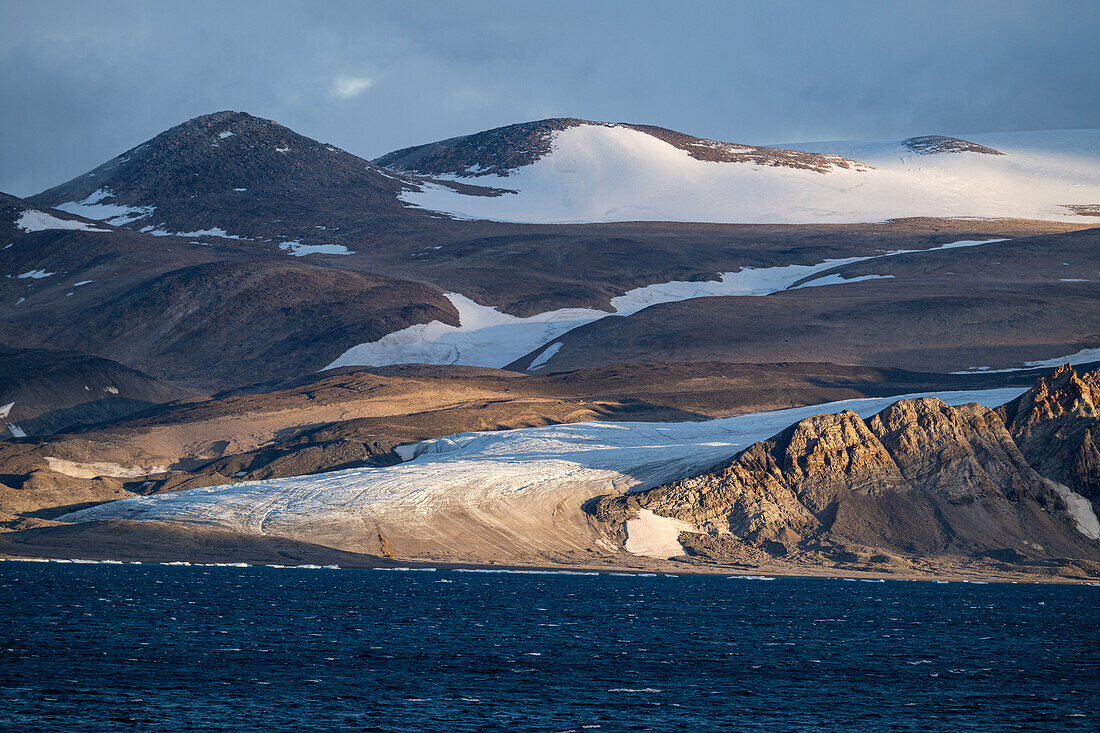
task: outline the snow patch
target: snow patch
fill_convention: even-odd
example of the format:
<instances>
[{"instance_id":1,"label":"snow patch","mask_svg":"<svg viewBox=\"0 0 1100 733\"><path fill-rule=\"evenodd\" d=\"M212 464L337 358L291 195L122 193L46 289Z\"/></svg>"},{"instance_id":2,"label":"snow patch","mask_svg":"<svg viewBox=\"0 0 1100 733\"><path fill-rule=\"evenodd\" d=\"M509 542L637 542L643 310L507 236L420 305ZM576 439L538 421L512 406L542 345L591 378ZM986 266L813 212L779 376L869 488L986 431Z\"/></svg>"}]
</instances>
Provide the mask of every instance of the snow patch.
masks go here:
<instances>
[{"instance_id":1,"label":"snow patch","mask_svg":"<svg viewBox=\"0 0 1100 733\"><path fill-rule=\"evenodd\" d=\"M138 466L124 466L111 462L77 462L54 457L45 457L49 469L70 477L88 479L106 476L125 478L134 478L166 472L167 467L161 466L144 467Z\"/></svg>"},{"instance_id":2,"label":"snow patch","mask_svg":"<svg viewBox=\"0 0 1100 733\"><path fill-rule=\"evenodd\" d=\"M207 236L238 240L247 240L247 238L236 235L230 235L223 229L219 227L215 227L208 229L185 232L174 232L166 230L160 227L154 227L150 225L142 228L140 232L156 236L202 237Z\"/></svg>"},{"instance_id":3,"label":"snow patch","mask_svg":"<svg viewBox=\"0 0 1100 733\"><path fill-rule=\"evenodd\" d=\"M851 283L869 280L884 279L893 279L894 275L875 275L871 274L850 278L846 278L837 272L814 280L797 285L790 289L798 289L822 286Z\"/></svg>"},{"instance_id":4,"label":"snow patch","mask_svg":"<svg viewBox=\"0 0 1100 733\"><path fill-rule=\"evenodd\" d=\"M541 368L553 356L562 348L563 344L560 342L555 342L545 349L537 356L532 361L528 367L528 370L533 370Z\"/></svg>"},{"instance_id":5,"label":"snow patch","mask_svg":"<svg viewBox=\"0 0 1100 733\"><path fill-rule=\"evenodd\" d=\"M41 269L24 272L24 273L17 275L17 279L42 279L51 276L56 273L46 271Z\"/></svg>"},{"instance_id":6,"label":"snow patch","mask_svg":"<svg viewBox=\"0 0 1100 733\"><path fill-rule=\"evenodd\" d=\"M304 244L296 240L284 242L278 246L281 250L287 251L292 255L298 257L314 254L351 255L355 253L343 245L333 244L312 245L310 244Z\"/></svg>"},{"instance_id":7,"label":"snow patch","mask_svg":"<svg viewBox=\"0 0 1100 733\"><path fill-rule=\"evenodd\" d=\"M0 418L5 418L9 415L12 408L14 408L15 402L13 401L1 406L0 407Z\"/></svg>"},{"instance_id":8,"label":"snow patch","mask_svg":"<svg viewBox=\"0 0 1100 733\"><path fill-rule=\"evenodd\" d=\"M69 230L95 232L110 232L106 229L96 228L89 222L59 218L42 211L29 209L24 211L16 222L16 227L26 232L31 232L53 230Z\"/></svg>"},{"instance_id":9,"label":"snow patch","mask_svg":"<svg viewBox=\"0 0 1100 733\"><path fill-rule=\"evenodd\" d=\"M7 426L8 431L13 438L27 438L27 433L23 430L16 424L12 423Z\"/></svg>"},{"instance_id":10,"label":"snow patch","mask_svg":"<svg viewBox=\"0 0 1100 733\"><path fill-rule=\"evenodd\" d=\"M410 444L406 444L397 446L393 449L403 462L412 460L416 457L417 443Z\"/></svg>"},{"instance_id":11,"label":"snow patch","mask_svg":"<svg viewBox=\"0 0 1100 733\"><path fill-rule=\"evenodd\" d=\"M219 133L218 138L223 140L236 135L232 132L227 130Z\"/></svg>"},{"instance_id":12,"label":"snow patch","mask_svg":"<svg viewBox=\"0 0 1100 733\"><path fill-rule=\"evenodd\" d=\"M66 202L54 207L59 210L118 226L124 225L151 215L156 208L151 206L138 207L107 203L103 203L104 199L113 198L114 194L110 189L100 188L81 201Z\"/></svg>"},{"instance_id":13,"label":"snow patch","mask_svg":"<svg viewBox=\"0 0 1100 733\"><path fill-rule=\"evenodd\" d=\"M1083 349L1073 354L1049 359L1023 362L1023 366L1010 368L994 369L987 367L972 367L967 370L952 372L952 374L1004 373L1041 368L1052 368L1067 364L1073 365L1084 364L1100 361L1100 348L1092 348L1090 349Z\"/></svg>"},{"instance_id":14,"label":"snow patch","mask_svg":"<svg viewBox=\"0 0 1100 733\"><path fill-rule=\"evenodd\" d=\"M1083 496L1074 492L1065 485L1052 481L1047 481L1065 502L1067 509L1079 532L1088 538L1093 540L1100 539L1100 523L1089 500Z\"/></svg>"},{"instance_id":15,"label":"snow patch","mask_svg":"<svg viewBox=\"0 0 1100 733\"><path fill-rule=\"evenodd\" d=\"M625 548L629 553L660 559L667 559L684 554L684 550L678 539L681 531L698 531L691 524L671 518L662 517L647 509L641 509L636 519L628 520L625 524L626 537Z\"/></svg>"},{"instance_id":16,"label":"snow patch","mask_svg":"<svg viewBox=\"0 0 1100 733\"><path fill-rule=\"evenodd\" d=\"M382 366L405 363L456 364L475 366L502 367L552 341L570 330L613 314L623 316L630 315L652 305L701 297L742 296L765 296L790 288L803 279L839 266L905 254L914 254L952 248L976 246L1005 240L1004 239L958 241L926 250L895 250L872 256L832 259L811 265L792 265L764 268L743 268L736 272L721 273L719 279L710 281L672 281L635 288L610 300L612 312L586 308L565 308L525 317L511 316L457 293L445 293L446 297L459 312L459 326L451 326L438 321L414 325L387 335L376 341L353 346L324 369L348 366ZM856 282L860 278L838 282Z\"/></svg>"}]
</instances>

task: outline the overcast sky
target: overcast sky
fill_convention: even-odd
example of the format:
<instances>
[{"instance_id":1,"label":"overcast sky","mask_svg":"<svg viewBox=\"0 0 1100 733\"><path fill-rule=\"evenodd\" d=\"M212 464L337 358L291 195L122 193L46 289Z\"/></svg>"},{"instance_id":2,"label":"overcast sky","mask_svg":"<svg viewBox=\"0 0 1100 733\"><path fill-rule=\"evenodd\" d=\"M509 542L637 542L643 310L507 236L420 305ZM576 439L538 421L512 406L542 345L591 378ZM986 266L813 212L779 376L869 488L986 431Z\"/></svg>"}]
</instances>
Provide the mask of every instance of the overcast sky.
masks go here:
<instances>
[{"instance_id":1,"label":"overcast sky","mask_svg":"<svg viewBox=\"0 0 1100 733\"><path fill-rule=\"evenodd\" d=\"M526 120L560 116L655 124L710 138L757 144L830 139L886 139L920 134L1100 127L1100 2L959 1L949 2L597 2L274 2L270 0L201 2L63 2L3 0L0 12L0 191L26 196L76 176L165 129L197 115L224 109L248 111L368 158L402 147Z\"/></svg>"}]
</instances>

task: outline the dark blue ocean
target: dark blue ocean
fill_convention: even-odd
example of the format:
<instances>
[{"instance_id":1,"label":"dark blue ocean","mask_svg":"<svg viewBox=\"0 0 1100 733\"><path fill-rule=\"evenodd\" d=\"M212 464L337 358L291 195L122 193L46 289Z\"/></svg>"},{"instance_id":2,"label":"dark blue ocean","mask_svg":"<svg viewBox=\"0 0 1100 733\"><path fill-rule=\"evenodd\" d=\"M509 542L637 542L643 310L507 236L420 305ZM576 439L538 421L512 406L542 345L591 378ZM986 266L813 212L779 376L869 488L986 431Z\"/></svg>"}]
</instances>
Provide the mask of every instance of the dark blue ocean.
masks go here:
<instances>
[{"instance_id":1,"label":"dark blue ocean","mask_svg":"<svg viewBox=\"0 0 1100 733\"><path fill-rule=\"evenodd\" d=\"M77 565L0 562L0 729L16 731L762 731L1096 731L1100 725L1100 624L1096 623L1100 587L818 580L738 580L721 577L639 577L253 568Z\"/></svg>"}]
</instances>

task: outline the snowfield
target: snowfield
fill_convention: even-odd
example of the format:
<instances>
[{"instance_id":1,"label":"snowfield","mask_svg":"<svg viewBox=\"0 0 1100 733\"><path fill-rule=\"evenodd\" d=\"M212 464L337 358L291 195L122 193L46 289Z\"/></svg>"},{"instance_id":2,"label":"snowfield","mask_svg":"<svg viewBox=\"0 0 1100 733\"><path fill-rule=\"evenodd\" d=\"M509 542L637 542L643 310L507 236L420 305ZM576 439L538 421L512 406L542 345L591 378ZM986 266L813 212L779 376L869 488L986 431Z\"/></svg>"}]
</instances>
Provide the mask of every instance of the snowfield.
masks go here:
<instances>
[{"instance_id":1,"label":"snowfield","mask_svg":"<svg viewBox=\"0 0 1100 733\"><path fill-rule=\"evenodd\" d=\"M988 367L973 367L967 370L951 372L955 374L1002 373L1042 368L1053 368L1065 364L1075 365L1100 362L1100 347L1081 350L1070 355L1048 359L1024 362L1023 366L1003 369L992 369Z\"/></svg>"},{"instance_id":2,"label":"snowfield","mask_svg":"<svg viewBox=\"0 0 1100 733\"><path fill-rule=\"evenodd\" d=\"M586 499L606 494L645 489L697 473L807 416L850 409L867 418L902 396L844 401L698 422L644 423L592 422L494 432L465 433L409 445L400 451L406 462L392 467L351 469L314 475L240 483L115 501L68 514L61 521L77 522L111 518L158 520L218 526L238 531L316 539L355 547L355 538L384 533L399 553L411 548L457 551L490 536L493 548L530 545L536 551L565 547L588 548L596 541L580 507ZM634 527L630 546L642 554L668 552L671 525L649 518ZM991 408L1015 398L1025 389L1008 389L930 393L953 406L976 401ZM401 537L410 538L402 550Z\"/></svg>"},{"instance_id":3,"label":"snowfield","mask_svg":"<svg viewBox=\"0 0 1100 733\"><path fill-rule=\"evenodd\" d=\"M874 167L864 171L835 168L824 174L795 168L699 161L680 149L643 132L629 128L580 125L553 133L552 153L505 176L464 177L467 183L518 191L494 197L465 195L443 185L426 185L421 191L403 193L402 200L417 206L463 218L532 223L575 223L629 221L673 221L726 223L854 223L909 217L978 217L1086 221L1065 206L1100 203L1100 130L1049 131L966 135L961 137L1006 153L1002 157L971 152L918 154L898 141L815 143L786 146L809 152L837 154Z\"/></svg>"},{"instance_id":4,"label":"snowfield","mask_svg":"<svg viewBox=\"0 0 1100 733\"><path fill-rule=\"evenodd\" d=\"M195 237L217 237L225 239L244 240L248 238L235 235L228 234L225 229L218 227L214 227L206 229L184 232L175 232L164 229L163 226L157 227L150 225L139 230L140 232L156 236Z\"/></svg>"},{"instance_id":5,"label":"snowfield","mask_svg":"<svg viewBox=\"0 0 1100 733\"><path fill-rule=\"evenodd\" d=\"M95 232L109 232L110 230L96 227L89 222L59 218L48 213L32 209L24 210L16 223L16 227L28 233L32 232L54 230L69 230Z\"/></svg>"},{"instance_id":6,"label":"snowfield","mask_svg":"<svg viewBox=\"0 0 1100 733\"><path fill-rule=\"evenodd\" d=\"M738 296L766 296L789 288L844 284L893 277L889 275L869 275L846 279L836 275L829 275L798 285L800 281L839 266L899 255L981 245L1005 239L957 241L926 250L897 250L873 256L832 259L811 265L793 265L765 268L744 268L736 272L721 273L719 279L711 281L672 281L635 288L611 300L612 312L586 308L566 308L523 317L509 315L456 293L444 294L459 312L460 320L458 327L436 321L416 325L388 334L379 340L351 347L324 369L351 366L382 366L406 363L449 364L502 367L554 340L570 330L611 315L630 315L652 305L703 297ZM538 368L555 352L543 352L530 363L529 369Z\"/></svg>"},{"instance_id":7,"label":"snowfield","mask_svg":"<svg viewBox=\"0 0 1100 733\"><path fill-rule=\"evenodd\" d=\"M333 244L323 244L319 245L303 244L298 240L282 242L279 246L280 249L286 251L293 256L300 257L312 254L323 254L350 255L355 253L343 245Z\"/></svg>"},{"instance_id":8,"label":"snowfield","mask_svg":"<svg viewBox=\"0 0 1100 733\"><path fill-rule=\"evenodd\" d=\"M104 203L105 199L114 198L114 193L106 188L100 188L81 201L74 201L63 203L54 208L69 213L119 226L147 217L153 213L155 207L133 207L111 203Z\"/></svg>"}]
</instances>

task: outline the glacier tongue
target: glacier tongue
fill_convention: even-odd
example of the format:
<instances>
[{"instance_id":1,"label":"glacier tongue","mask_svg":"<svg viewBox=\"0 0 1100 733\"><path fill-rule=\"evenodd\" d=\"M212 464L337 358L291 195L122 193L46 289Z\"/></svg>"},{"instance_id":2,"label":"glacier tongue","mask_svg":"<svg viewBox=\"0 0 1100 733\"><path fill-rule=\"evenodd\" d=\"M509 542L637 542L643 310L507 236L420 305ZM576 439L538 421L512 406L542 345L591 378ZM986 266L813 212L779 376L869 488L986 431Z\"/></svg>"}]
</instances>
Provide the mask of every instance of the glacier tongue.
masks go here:
<instances>
[{"instance_id":1,"label":"glacier tongue","mask_svg":"<svg viewBox=\"0 0 1100 733\"><path fill-rule=\"evenodd\" d=\"M580 507L587 499L604 494L645 489L699 472L809 415L852 409L866 418L903 397L888 397L845 401L697 422L657 423L594 422L492 432L458 434L403 447L402 456L410 460L396 466L360 468L306 476L248 482L119 500L68 514L62 521L86 521L110 518L156 520L213 525L244 532L287 536L374 552L377 533L383 533L396 552L412 555L439 552L492 552L512 556L525 552L580 550L600 544L600 536L588 523ZM1026 391L1015 389L931 393L952 405L976 401L993 408ZM669 549L657 530L655 551Z\"/></svg>"}]
</instances>

